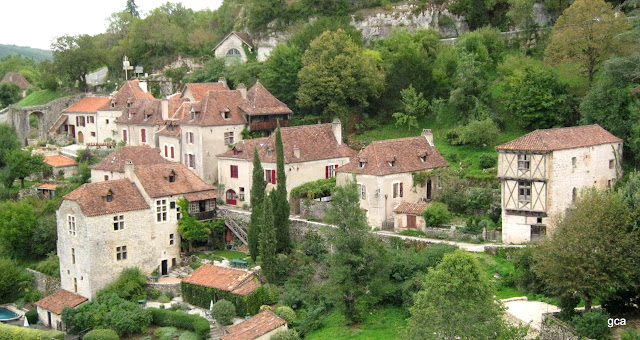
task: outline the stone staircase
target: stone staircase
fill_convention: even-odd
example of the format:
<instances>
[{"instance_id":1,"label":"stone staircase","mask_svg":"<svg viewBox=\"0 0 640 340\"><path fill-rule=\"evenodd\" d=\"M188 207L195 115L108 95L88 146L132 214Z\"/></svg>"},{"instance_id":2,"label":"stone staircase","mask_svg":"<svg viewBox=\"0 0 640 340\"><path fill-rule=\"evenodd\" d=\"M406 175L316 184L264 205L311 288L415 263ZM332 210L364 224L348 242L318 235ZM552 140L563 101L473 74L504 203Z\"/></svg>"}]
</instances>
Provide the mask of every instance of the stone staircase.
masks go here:
<instances>
[{"instance_id":1,"label":"stone staircase","mask_svg":"<svg viewBox=\"0 0 640 340\"><path fill-rule=\"evenodd\" d=\"M230 217L225 209L219 209L218 215L225 219L225 223L228 228L241 240L244 245L248 245L248 239L247 232L238 224Z\"/></svg>"},{"instance_id":2,"label":"stone staircase","mask_svg":"<svg viewBox=\"0 0 640 340\"><path fill-rule=\"evenodd\" d=\"M223 327L218 324L210 315L206 315L207 316L205 318L209 321L210 325L210 336L209 340L220 340L223 335L225 335L225 333Z\"/></svg>"}]
</instances>

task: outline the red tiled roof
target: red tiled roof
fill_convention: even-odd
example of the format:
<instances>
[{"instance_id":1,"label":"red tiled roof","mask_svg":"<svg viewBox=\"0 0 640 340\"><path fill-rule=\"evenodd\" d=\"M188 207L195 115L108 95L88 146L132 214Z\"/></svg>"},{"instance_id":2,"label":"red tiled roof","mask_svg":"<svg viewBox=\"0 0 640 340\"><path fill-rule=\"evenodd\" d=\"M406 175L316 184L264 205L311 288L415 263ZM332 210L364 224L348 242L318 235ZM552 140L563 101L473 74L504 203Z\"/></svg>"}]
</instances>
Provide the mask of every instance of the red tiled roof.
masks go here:
<instances>
[{"instance_id":1,"label":"red tiled roof","mask_svg":"<svg viewBox=\"0 0 640 340\"><path fill-rule=\"evenodd\" d=\"M65 307L75 307L88 300L87 298L74 293L70 292L66 290L59 290L59 291L40 300L35 303L38 307L43 308L52 312L56 314L61 315L62 311Z\"/></svg>"},{"instance_id":2,"label":"red tiled roof","mask_svg":"<svg viewBox=\"0 0 640 340\"><path fill-rule=\"evenodd\" d=\"M425 170L448 166L449 164L440 154L435 146L430 145L424 136L413 137L387 140L378 141L374 141L363 149L347 164L337 169L338 172L376 175L379 176ZM365 161L365 168L359 168L359 161ZM421 157L426 157L426 161L423 163Z\"/></svg>"},{"instance_id":3,"label":"red tiled roof","mask_svg":"<svg viewBox=\"0 0 640 340\"><path fill-rule=\"evenodd\" d=\"M209 192L215 190L215 187L207 184L194 173L181 163L168 162L164 164L149 164L141 166L134 166L134 171L146 193L152 198L165 196L204 192ZM174 182L169 182L169 178L172 172L174 176ZM210 193L205 194L210 196Z\"/></svg>"},{"instance_id":4,"label":"red tiled roof","mask_svg":"<svg viewBox=\"0 0 640 340\"><path fill-rule=\"evenodd\" d=\"M258 81L247 93L247 102L240 105L240 109L249 115L283 114L289 114L293 113L288 107L274 96Z\"/></svg>"},{"instance_id":5,"label":"red tiled roof","mask_svg":"<svg viewBox=\"0 0 640 340\"><path fill-rule=\"evenodd\" d=\"M25 90L31 85L22 74L14 72L9 72L4 75L4 76L0 83L9 82L17 84L20 88L21 90Z\"/></svg>"},{"instance_id":6,"label":"red tiled roof","mask_svg":"<svg viewBox=\"0 0 640 340\"><path fill-rule=\"evenodd\" d=\"M394 212L400 214L421 215L422 213L430 204L426 203L419 203L401 202L394 210Z\"/></svg>"},{"instance_id":7,"label":"red tiled roof","mask_svg":"<svg viewBox=\"0 0 640 340\"><path fill-rule=\"evenodd\" d=\"M225 330L229 333L221 338L223 340L253 340L286 324L285 320L281 318L273 312L269 310L265 310L254 316L238 324L229 327Z\"/></svg>"},{"instance_id":8,"label":"red tiled roof","mask_svg":"<svg viewBox=\"0 0 640 340\"><path fill-rule=\"evenodd\" d=\"M70 158L60 155L56 155L52 156L48 156L44 157L44 162L53 167L60 167L77 165L76 161Z\"/></svg>"},{"instance_id":9,"label":"red tiled roof","mask_svg":"<svg viewBox=\"0 0 640 340\"><path fill-rule=\"evenodd\" d=\"M120 179L94 183L88 183L81 186L64 197L65 199L76 201L85 216L95 216L137 210L148 209L149 207L134 183L126 179ZM106 197L110 190L112 194L112 201L107 203Z\"/></svg>"},{"instance_id":10,"label":"red tiled roof","mask_svg":"<svg viewBox=\"0 0 640 340\"><path fill-rule=\"evenodd\" d=\"M109 102L110 98L108 97L85 97L73 105L63 111L68 113L72 112L76 113L95 113L101 107Z\"/></svg>"},{"instance_id":11,"label":"red tiled roof","mask_svg":"<svg viewBox=\"0 0 640 340\"><path fill-rule=\"evenodd\" d=\"M357 153L342 142L339 146L332 129L332 123L324 124L307 125L292 127L285 127L281 128L281 132L284 149L285 163L293 163L345 157L353 157ZM234 155L233 149L218 156L225 157L252 160L254 147L258 148L259 156L262 162L276 162L275 143L275 133L268 137L245 140L240 141L235 147L237 155ZM294 152L295 148L299 149L299 153L300 157L295 157Z\"/></svg>"},{"instance_id":12,"label":"red tiled roof","mask_svg":"<svg viewBox=\"0 0 640 340\"><path fill-rule=\"evenodd\" d=\"M212 288L227 291L237 295L247 296L260 286L252 272L238 269L234 269L209 265L202 265L183 280L183 282ZM245 285L250 285L246 288L244 288Z\"/></svg>"},{"instance_id":13,"label":"red tiled roof","mask_svg":"<svg viewBox=\"0 0 640 340\"><path fill-rule=\"evenodd\" d=\"M162 119L162 111L161 100L155 99L144 98L133 101L131 107L123 108L123 112L115 121L119 123L151 125L159 125L164 123Z\"/></svg>"},{"instance_id":14,"label":"red tiled roof","mask_svg":"<svg viewBox=\"0 0 640 340\"><path fill-rule=\"evenodd\" d=\"M170 120L165 121L165 125L159 130L155 133L158 135L161 135L173 137L179 137L181 134L181 129L177 121L176 121L172 119Z\"/></svg>"},{"instance_id":15,"label":"red tiled roof","mask_svg":"<svg viewBox=\"0 0 640 340\"><path fill-rule=\"evenodd\" d=\"M209 191L204 191L192 193L184 194L184 198L188 201L191 202L204 200L211 199L215 199L219 198L219 193L215 190L207 190Z\"/></svg>"},{"instance_id":16,"label":"red tiled roof","mask_svg":"<svg viewBox=\"0 0 640 340\"><path fill-rule=\"evenodd\" d=\"M44 184L40 184L42 185L38 186L38 189L51 190L55 190L56 188L60 186L61 185L55 184L46 183Z\"/></svg>"},{"instance_id":17,"label":"red tiled roof","mask_svg":"<svg viewBox=\"0 0 640 340\"><path fill-rule=\"evenodd\" d=\"M172 118L179 120L180 124L191 125L201 125L205 126L220 125L232 125L245 124L246 122L238 107L243 101L241 93L236 90L226 90L224 91L211 91L207 92L201 101L192 103L186 102L179 108ZM222 113L228 110L230 119L224 119ZM191 111L192 107L196 114L195 119L192 119Z\"/></svg>"},{"instance_id":18,"label":"red tiled roof","mask_svg":"<svg viewBox=\"0 0 640 340\"><path fill-rule=\"evenodd\" d=\"M196 101L200 101L209 91L220 91L229 90L228 86L222 82L214 82L210 83L190 83L186 84L183 90L183 96L187 89L189 90Z\"/></svg>"},{"instance_id":19,"label":"red tiled roof","mask_svg":"<svg viewBox=\"0 0 640 340\"><path fill-rule=\"evenodd\" d=\"M171 162L163 158L160 154L160 149L147 146L126 146L117 149L117 150L104 157L102 161L94 165L90 166L90 169L97 170L110 171L124 173L125 160L131 160L135 166L150 164L166 164Z\"/></svg>"},{"instance_id":20,"label":"red tiled roof","mask_svg":"<svg viewBox=\"0 0 640 340\"><path fill-rule=\"evenodd\" d=\"M127 107L128 102L132 104L135 100L144 98L151 99L155 98L149 93L144 92L140 86L140 81L136 80L132 80L126 82L112 97L106 104L99 108L99 110L104 111L120 111ZM115 104L115 107L111 107L112 100Z\"/></svg>"},{"instance_id":21,"label":"red tiled roof","mask_svg":"<svg viewBox=\"0 0 640 340\"><path fill-rule=\"evenodd\" d=\"M496 150L515 150L538 151L549 151L578 148L613 143L621 143L623 140L615 136L603 128L599 125L592 125L571 127L539 130L536 130L516 139L501 145L496 146Z\"/></svg>"}]
</instances>

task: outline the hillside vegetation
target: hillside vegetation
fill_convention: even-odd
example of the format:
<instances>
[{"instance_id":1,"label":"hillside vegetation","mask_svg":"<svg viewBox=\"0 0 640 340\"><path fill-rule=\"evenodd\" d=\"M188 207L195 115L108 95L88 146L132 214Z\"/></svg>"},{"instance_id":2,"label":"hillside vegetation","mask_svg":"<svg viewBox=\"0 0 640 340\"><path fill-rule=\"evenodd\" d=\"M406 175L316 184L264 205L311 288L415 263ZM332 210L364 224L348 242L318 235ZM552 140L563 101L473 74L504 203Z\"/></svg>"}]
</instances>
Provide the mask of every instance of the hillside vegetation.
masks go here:
<instances>
[{"instance_id":1,"label":"hillside vegetation","mask_svg":"<svg viewBox=\"0 0 640 340\"><path fill-rule=\"evenodd\" d=\"M51 60L53 59L52 53L50 50L46 50L29 47L12 45L0 44L0 58L10 55L20 55L27 58L30 58L36 61Z\"/></svg>"}]
</instances>

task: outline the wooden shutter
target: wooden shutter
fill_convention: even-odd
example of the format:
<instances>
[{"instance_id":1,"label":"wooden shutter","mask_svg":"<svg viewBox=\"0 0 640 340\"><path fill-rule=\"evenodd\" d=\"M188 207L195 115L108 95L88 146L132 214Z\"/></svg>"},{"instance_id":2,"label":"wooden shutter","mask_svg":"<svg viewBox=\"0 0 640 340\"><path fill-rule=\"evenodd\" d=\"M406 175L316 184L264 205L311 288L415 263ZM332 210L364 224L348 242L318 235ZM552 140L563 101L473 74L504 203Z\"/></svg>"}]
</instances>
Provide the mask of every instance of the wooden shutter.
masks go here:
<instances>
[{"instance_id":1,"label":"wooden shutter","mask_svg":"<svg viewBox=\"0 0 640 340\"><path fill-rule=\"evenodd\" d=\"M172 145L170 149L170 153L172 160L174 157L174 148Z\"/></svg>"},{"instance_id":2,"label":"wooden shutter","mask_svg":"<svg viewBox=\"0 0 640 340\"><path fill-rule=\"evenodd\" d=\"M326 166L325 169L325 178L329 178L329 166Z\"/></svg>"},{"instance_id":3,"label":"wooden shutter","mask_svg":"<svg viewBox=\"0 0 640 340\"><path fill-rule=\"evenodd\" d=\"M397 187L398 189L397 183L394 183L393 186L393 198L396 198L397 196Z\"/></svg>"},{"instance_id":4,"label":"wooden shutter","mask_svg":"<svg viewBox=\"0 0 640 340\"><path fill-rule=\"evenodd\" d=\"M403 197L403 183L401 183L403 182L399 183L399 197Z\"/></svg>"},{"instance_id":5,"label":"wooden shutter","mask_svg":"<svg viewBox=\"0 0 640 340\"><path fill-rule=\"evenodd\" d=\"M128 141L127 138L127 130L123 130L123 139L126 143Z\"/></svg>"},{"instance_id":6,"label":"wooden shutter","mask_svg":"<svg viewBox=\"0 0 640 340\"><path fill-rule=\"evenodd\" d=\"M164 147L164 153L165 157L168 157L168 147L166 144Z\"/></svg>"},{"instance_id":7,"label":"wooden shutter","mask_svg":"<svg viewBox=\"0 0 640 340\"><path fill-rule=\"evenodd\" d=\"M141 129L141 142L145 143L146 141L146 129Z\"/></svg>"},{"instance_id":8,"label":"wooden shutter","mask_svg":"<svg viewBox=\"0 0 640 340\"><path fill-rule=\"evenodd\" d=\"M272 174L271 173L272 177L272 183L275 184L276 184L276 170L271 170Z\"/></svg>"}]
</instances>

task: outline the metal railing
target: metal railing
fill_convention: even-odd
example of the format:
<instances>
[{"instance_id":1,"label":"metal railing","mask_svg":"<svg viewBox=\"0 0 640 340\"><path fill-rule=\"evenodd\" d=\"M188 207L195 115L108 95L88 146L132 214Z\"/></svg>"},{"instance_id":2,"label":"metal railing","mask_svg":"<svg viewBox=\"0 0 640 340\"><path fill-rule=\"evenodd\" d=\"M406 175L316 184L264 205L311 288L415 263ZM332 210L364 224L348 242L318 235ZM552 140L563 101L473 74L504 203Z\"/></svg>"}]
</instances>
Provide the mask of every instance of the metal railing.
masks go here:
<instances>
[{"instance_id":1,"label":"metal railing","mask_svg":"<svg viewBox=\"0 0 640 340\"><path fill-rule=\"evenodd\" d=\"M246 231L238 224L231 218L229 216L226 210L220 208L219 213L220 217L224 218L225 222L225 224L231 231L235 235L240 239L243 244L248 245L248 237Z\"/></svg>"}]
</instances>

